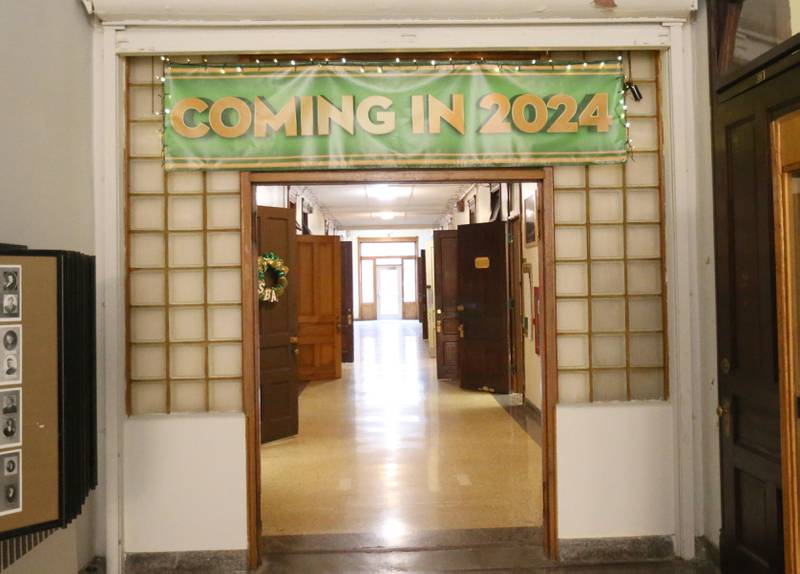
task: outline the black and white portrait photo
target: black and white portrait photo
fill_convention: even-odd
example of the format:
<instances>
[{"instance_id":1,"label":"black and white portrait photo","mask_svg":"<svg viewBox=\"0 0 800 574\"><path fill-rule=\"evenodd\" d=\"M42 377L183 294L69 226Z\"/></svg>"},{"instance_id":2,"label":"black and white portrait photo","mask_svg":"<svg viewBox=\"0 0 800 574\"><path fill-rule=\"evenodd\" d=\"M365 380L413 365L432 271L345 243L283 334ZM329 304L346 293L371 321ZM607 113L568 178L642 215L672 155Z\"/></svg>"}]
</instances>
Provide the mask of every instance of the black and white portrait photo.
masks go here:
<instances>
[{"instance_id":1,"label":"black and white portrait photo","mask_svg":"<svg viewBox=\"0 0 800 574\"><path fill-rule=\"evenodd\" d=\"M4 448L22 445L22 390L18 388L0 390L0 448Z\"/></svg>"},{"instance_id":2,"label":"black and white portrait photo","mask_svg":"<svg viewBox=\"0 0 800 574\"><path fill-rule=\"evenodd\" d=\"M0 516L22 511L22 498L21 494L22 476L22 456L21 449L9 452L0 454L0 466L4 470L0 476L0 487L2 494L0 497Z\"/></svg>"},{"instance_id":3,"label":"black and white portrait photo","mask_svg":"<svg viewBox=\"0 0 800 574\"><path fill-rule=\"evenodd\" d=\"M17 320L21 319L21 291L22 273L21 266L0 266L0 320L5 322Z\"/></svg>"},{"instance_id":4,"label":"black and white portrait photo","mask_svg":"<svg viewBox=\"0 0 800 574\"><path fill-rule=\"evenodd\" d=\"M22 352L23 342L21 325L13 325L15 326L0 327L0 341L2 341L2 346L0 346L0 385L4 385L19 384L22 380Z\"/></svg>"}]
</instances>

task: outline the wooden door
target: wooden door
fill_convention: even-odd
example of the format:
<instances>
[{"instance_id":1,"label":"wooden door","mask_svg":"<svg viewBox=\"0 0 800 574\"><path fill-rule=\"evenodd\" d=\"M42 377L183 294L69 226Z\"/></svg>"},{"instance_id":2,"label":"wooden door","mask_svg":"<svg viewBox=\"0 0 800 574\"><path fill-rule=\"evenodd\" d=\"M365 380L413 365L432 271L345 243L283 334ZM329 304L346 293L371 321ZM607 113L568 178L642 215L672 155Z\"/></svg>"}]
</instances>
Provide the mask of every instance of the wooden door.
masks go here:
<instances>
[{"instance_id":1,"label":"wooden door","mask_svg":"<svg viewBox=\"0 0 800 574\"><path fill-rule=\"evenodd\" d=\"M781 455L775 270L769 128L772 113L779 115L779 103L794 91L796 97L800 94L798 74L785 74L738 95L717 102L714 111L714 182L717 312L717 327L722 507L721 556L723 571L757 573L784 573L783 549Z\"/></svg>"},{"instance_id":2,"label":"wooden door","mask_svg":"<svg viewBox=\"0 0 800 574\"><path fill-rule=\"evenodd\" d=\"M525 374L523 325L524 311L522 260L522 220L519 216L508 222L509 234L509 241L507 242L509 279L509 304L508 308L511 361L510 369L511 385L511 391L517 393L524 393Z\"/></svg>"},{"instance_id":3,"label":"wooden door","mask_svg":"<svg viewBox=\"0 0 800 574\"><path fill-rule=\"evenodd\" d=\"M458 230L453 230L434 231L434 260L436 320L436 349L437 379L458 379L458 351L459 343L458 298Z\"/></svg>"},{"instance_id":4,"label":"wooden door","mask_svg":"<svg viewBox=\"0 0 800 574\"><path fill-rule=\"evenodd\" d=\"M299 380L305 381L338 379L341 375L341 249L339 236L325 236L303 235L297 237L297 270L300 286L297 301L298 343L299 354L297 372Z\"/></svg>"},{"instance_id":5,"label":"wooden door","mask_svg":"<svg viewBox=\"0 0 800 574\"><path fill-rule=\"evenodd\" d=\"M794 573L800 571L800 457L797 452L800 445L800 426L797 421L800 398L800 109L779 119L773 125L772 136L776 271L778 316L779 374L781 410L781 429L783 480L783 518L785 542L785 571Z\"/></svg>"},{"instance_id":6,"label":"wooden door","mask_svg":"<svg viewBox=\"0 0 800 574\"><path fill-rule=\"evenodd\" d=\"M506 223L501 220L492 222L460 226L458 230L458 289L460 330L459 353L459 373L462 388L481 390L499 393L509 393L509 340Z\"/></svg>"},{"instance_id":7,"label":"wooden door","mask_svg":"<svg viewBox=\"0 0 800 574\"><path fill-rule=\"evenodd\" d=\"M301 281L294 269L296 254L295 214L291 209L268 207L257 207L257 241L259 254L273 251L289 266L288 285L282 297L275 303L259 302L261 429L261 443L298 434L298 390L295 353L296 349L297 323L296 303Z\"/></svg>"},{"instance_id":8,"label":"wooden door","mask_svg":"<svg viewBox=\"0 0 800 574\"><path fill-rule=\"evenodd\" d=\"M423 340L428 340L428 334L427 288L426 269L426 251L421 249L421 253L417 260L417 292L419 321L422 323L422 334Z\"/></svg>"},{"instance_id":9,"label":"wooden door","mask_svg":"<svg viewBox=\"0 0 800 574\"><path fill-rule=\"evenodd\" d=\"M342 362L350 363L354 362L354 342L353 309L353 244L349 241L341 241L341 305L340 307L343 319L342 324L341 346L342 350Z\"/></svg>"}]
</instances>

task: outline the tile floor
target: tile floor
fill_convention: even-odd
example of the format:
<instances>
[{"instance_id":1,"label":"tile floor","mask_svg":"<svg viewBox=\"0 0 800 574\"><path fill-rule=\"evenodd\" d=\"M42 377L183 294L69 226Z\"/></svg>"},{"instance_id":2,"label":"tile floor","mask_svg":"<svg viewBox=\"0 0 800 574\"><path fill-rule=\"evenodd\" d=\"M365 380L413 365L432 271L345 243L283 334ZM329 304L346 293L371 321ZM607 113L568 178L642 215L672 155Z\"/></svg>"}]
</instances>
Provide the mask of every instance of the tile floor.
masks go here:
<instances>
[{"instance_id":1,"label":"tile floor","mask_svg":"<svg viewBox=\"0 0 800 574\"><path fill-rule=\"evenodd\" d=\"M355 323L355 364L344 366L341 380L309 383L300 396L300 435L262 447L262 500L263 534L268 536L355 533L378 535L387 545L406 546L407 538L421 531L542 526L541 448L490 394L462 391L457 385L436 379L434 359L429 358L417 321L373 321Z\"/></svg>"}]
</instances>

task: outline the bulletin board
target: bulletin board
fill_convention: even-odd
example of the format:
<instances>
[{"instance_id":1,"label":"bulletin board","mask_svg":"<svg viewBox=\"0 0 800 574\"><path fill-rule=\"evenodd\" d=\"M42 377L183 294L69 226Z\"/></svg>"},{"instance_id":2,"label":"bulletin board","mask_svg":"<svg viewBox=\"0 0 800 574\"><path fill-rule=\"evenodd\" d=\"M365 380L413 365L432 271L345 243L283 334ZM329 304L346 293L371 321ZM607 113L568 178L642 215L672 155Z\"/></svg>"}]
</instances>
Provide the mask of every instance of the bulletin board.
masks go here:
<instances>
[{"instance_id":1,"label":"bulletin board","mask_svg":"<svg viewBox=\"0 0 800 574\"><path fill-rule=\"evenodd\" d=\"M0 540L66 525L80 514L90 492L97 484L96 298L94 258L80 253L56 250L29 250L19 247L0 246Z\"/></svg>"},{"instance_id":2,"label":"bulletin board","mask_svg":"<svg viewBox=\"0 0 800 574\"><path fill-rule=\"evenodd\" d=\"M18 256L0 255L0 533L20 534L27 531L58 525L61 518L60 443L60 397L61 391L59 334L60 330L59 317L60 267L58 258L50 256Z\"/></svg>"}]
</instances>

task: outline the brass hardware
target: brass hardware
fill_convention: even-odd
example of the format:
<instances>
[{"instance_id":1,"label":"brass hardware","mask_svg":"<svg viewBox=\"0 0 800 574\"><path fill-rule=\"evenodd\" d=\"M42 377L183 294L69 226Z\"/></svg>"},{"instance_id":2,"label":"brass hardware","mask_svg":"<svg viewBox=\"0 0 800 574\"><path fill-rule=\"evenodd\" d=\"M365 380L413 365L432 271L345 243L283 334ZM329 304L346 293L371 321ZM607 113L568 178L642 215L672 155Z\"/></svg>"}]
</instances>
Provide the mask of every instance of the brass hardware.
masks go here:
<instances>
[{"instance_id":1,"label":"brass hardware","mask_svg":"<svg viewBox=\"0 0 800 574\"><path fill-rule=\"evenodd\" d=\"M353 317L351 313L348 313L347 316L347 323L348 325L352 325L353 323Z\"/></svg>"},{"instance_id":2,"label":"brass hardware","mask_svg":"<svg viewBox=\"0 0 800 574\"><path fill-rule=\"evenodd\" d=\"M299 348L295 347L294 349L293 347L293 353L295 357L298 357L300 353Z\"/></svg>"},{"instance_id":3,"label":"brass hardware","mask_svg":"<svg viewBox=\"0 0 800 574\"><path fill-rule=\"evenodd\" d=\"M720 363L720 369L722 373L726 375L729 374L731 366L730 362L728 358L723 358Z\"/></svg>"},{"instance_id":4,"label":"brass hardware","mask_svg":"<svg viewBox=\"0 0 800 574\"><path fill-rule=\"evenodd\" d=\"M442 314L442 310L439 308L437 308L436 311L437 314L440 315Z\"/></svg>"},{"instance_id":5,"label":"brass hardware","mask_svg":"<svg viewBox=\"0 0 800 574\"><path fill-rule=\"evenodd\" d=\"M341 322L341 318L338 318L336 324L336 330L337 332L341 332L342 323Z\"/></svg>"},{"instance_id":6,"label":"brass hardware","mask_svg":"<svg viewBox=\"0 0 800 574\"><path fill-rule=\"evenodd\" d=\"M290 336L289 339L289 343L293 345L296 345L298 342L298 337L296 336Z\"/></svg>"},{"instance_id":7,"label":"brass hardware","mask_svg":"<svg viewBox=\"0 0 800 574\"><path fill-rule=\"evenodd\" d=\"M464 306L460 304L456 306L456 308L458 312L463 312L464 310Z\"/></svg>"},{"instance_id":8,"label":"brass hardware","mask_svg":"<svg viewBox=\"0 0 800 574\"><path fill-rule=\"evenodd\" d=\"M436 321L436 332L438 333L442 333L442 320L438 319Z\"/></svg>"},{"instance_id":9,"label":"brass hardware","mask_svg":"<svg viewBox=\"0 0 800 574\"><path fill-rule=\"evenodd\" d=\"M720 420L720 424L725 438L730 439L732 435L732 416L730 399L724 399L722 403L717 407L716 412Z\"/></svg>"},{"instance_id":10,"label":"brass hardware","mask_svg":"<svg viewBox=\"0 0 800 574\"><path fill-rule=\"evenodd\" d=\"M459 334L459 338L463 339L464 337L464 328L463 324L459 324L458 330Z\"/></svg>"}]
</instances>

